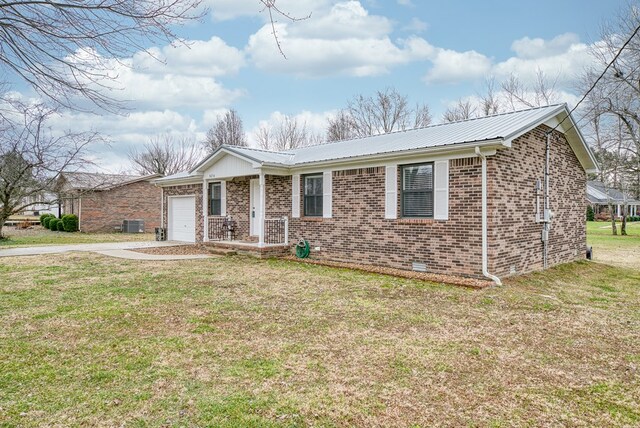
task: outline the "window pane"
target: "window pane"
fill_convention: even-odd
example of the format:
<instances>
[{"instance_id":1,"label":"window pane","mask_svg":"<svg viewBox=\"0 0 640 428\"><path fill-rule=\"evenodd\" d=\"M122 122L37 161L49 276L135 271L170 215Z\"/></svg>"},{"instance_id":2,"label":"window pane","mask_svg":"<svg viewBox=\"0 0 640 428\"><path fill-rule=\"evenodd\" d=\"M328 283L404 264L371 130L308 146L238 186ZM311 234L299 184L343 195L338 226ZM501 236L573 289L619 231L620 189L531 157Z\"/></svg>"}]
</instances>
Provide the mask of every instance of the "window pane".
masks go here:
<instances>
[{"instance_id":1,"label":"window pane","mask_svg":"<svg viewBox=\"0 0 640 428\"><path fill-rule=\"evenodd\" d=\"M323 181L322 176L310 176L305 178L305 196L318 195L322 195L322 183Z\"/></svg>"},{"instance_id":2,"label":"window pane","mask_svg":"<svg viewBox=\"0 0 640 428\"><path fill-rule=\"evenodd\" d=\"M418 165L410 165L402 167L402 215L406 217L433 217L433 163Z\"/></svg>"},{"instance_id":3,"label":"window pane","mask_svg":"<svg viewBox=\"0 0 640 428\"><path fill-rule=\"evenodd\" d=\"M322 195L323 191L323 176L307 176L304 180L304 216L322 216L322 205L323 199Z\"/></svg>"},{"instance_id":4,"label":"window pane","mask_svg":"<svg viewBox=\"0 0 640 428\"><path fill-rule=\"evenodd\" d=\"M433 192L405 192L403 195L403 215L407 217L429 217L433 216Z\"/></svg>"},{"instance_id":5,"label":"window pane","mask_svg":"<svg viewBox=\"0 0 640 428\"><path fill-rule=\"evenodd\" d=\"M431 164L424 165L408 166L403 168L403 190L433 190L433 165Z\"/></svg>"},{"instance_id":6,"label":"window pane","mask_svg":"<svg viewBox=\"0 0 640 428\"><path fill-rule=\"evenodd\" d=\"M221 215L221 183L211 183L209 186L209 196L210 200L209 207L209 215Z\"/></svg>"}]
</instances>

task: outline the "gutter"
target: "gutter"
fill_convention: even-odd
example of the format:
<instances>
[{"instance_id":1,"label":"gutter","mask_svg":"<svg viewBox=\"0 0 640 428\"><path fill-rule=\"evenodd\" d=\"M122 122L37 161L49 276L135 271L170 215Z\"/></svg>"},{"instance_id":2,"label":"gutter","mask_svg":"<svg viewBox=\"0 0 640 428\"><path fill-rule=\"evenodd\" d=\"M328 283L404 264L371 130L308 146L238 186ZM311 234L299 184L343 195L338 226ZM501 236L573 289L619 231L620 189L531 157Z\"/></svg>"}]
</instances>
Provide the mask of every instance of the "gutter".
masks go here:
<instances>
[{"instance_id":1,"label":"gutter","mask_svg":"<svg viewBox=\"0 0 640 428\"><path fill-rule=\"evenodd\" d=\"M476 155L481 158L482 162L482 271L484 276L492 280L497 285L502 285L501 280L496 276L489 273L488 268L488 243L487 220L487 173L486 156L481 151L479 146L475 146L475 151Z\"/></svg>"}]
</instances>

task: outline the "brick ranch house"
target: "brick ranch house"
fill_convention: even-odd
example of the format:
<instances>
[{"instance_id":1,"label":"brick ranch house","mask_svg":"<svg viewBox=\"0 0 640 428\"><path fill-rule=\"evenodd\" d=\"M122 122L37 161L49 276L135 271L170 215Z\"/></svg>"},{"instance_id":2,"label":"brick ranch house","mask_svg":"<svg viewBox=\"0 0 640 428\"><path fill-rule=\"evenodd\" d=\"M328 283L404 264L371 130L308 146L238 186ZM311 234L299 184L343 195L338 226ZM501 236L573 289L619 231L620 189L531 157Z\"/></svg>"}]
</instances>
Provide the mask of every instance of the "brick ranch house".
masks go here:
<instances>
[{"instance_id":1,"label":"brick ranch house","mask_svg":"<svg viewBox=\"0 0 640 428\"><path fill-rule=\"evenodd\" d=\"M78 214L80 232L112 232L119 229L122 225L124 220L144 220L144 232L153 232L155 228L160 226L160 220L161 190L152 184L152 180L159 178L160 174L141 176L93 173L63 173L59 179L56 188L61 197L63 214Z\"/></svg>"},{"instance_id":2,"label":"brick ranch house","mask_svg":"<svg viewBox=\"0 0 640 428\"><path fill-rule=\"evenodd\" d=\"M223 146L190 171L159 179L154 182L163 189L162 220L170 239L219 245L246 245L262 251L280 248L290 248L302 238L310 242L312 258L343 261L474 277L486 276L499 283L499 277L523 273L586 257L586 173L597 171L597 163L564 104L404 131L277 152L230 146ZM225 228L225 219L235 222L234 237ZM545 167L548 158L548 199L545 198Z\"/></svg>"}]
</instances>

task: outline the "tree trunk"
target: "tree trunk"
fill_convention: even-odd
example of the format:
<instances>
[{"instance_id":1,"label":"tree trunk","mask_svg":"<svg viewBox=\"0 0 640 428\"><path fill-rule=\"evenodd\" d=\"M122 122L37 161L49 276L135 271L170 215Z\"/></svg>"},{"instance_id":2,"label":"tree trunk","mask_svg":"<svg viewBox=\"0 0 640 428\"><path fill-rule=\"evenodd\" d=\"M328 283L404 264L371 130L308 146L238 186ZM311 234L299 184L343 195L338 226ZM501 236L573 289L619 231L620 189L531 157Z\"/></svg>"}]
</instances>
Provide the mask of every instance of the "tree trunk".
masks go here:
<instances>
[{"instance_id":1,"label":"tree trunk","mask_svg":"<svg viewBox=\"0 0 640 428\"><path fill-rule=\"evenodd\" d=\"M4 225L6 221L6 219L4 218L0 218L0 240L5 239L5 238L2 232Z\"/></svg>"},{"instance_id":2,"label":"tree trunk","mask_svg":"<svg viewBox=\"0 0 640 428\"><path fill-rule=\"evenodd\" d=\"M612 233L613 235L617 235L617 229L616 225L615 218L614 206L611 204L609 204L609 209L611 217L612 227Z\"/></svg>"},{"instance_id":3,"label":"tree trunk","mask_svg":"<svg viewBox=\"0 0 640 428\"><path fill-rule=\"evenodd\" d=\"M626 204L622 206L622 216L621 231L621 235L625 236L627 235L626 228L627 207L627 206Z\"/></svg>"}]
</instances>

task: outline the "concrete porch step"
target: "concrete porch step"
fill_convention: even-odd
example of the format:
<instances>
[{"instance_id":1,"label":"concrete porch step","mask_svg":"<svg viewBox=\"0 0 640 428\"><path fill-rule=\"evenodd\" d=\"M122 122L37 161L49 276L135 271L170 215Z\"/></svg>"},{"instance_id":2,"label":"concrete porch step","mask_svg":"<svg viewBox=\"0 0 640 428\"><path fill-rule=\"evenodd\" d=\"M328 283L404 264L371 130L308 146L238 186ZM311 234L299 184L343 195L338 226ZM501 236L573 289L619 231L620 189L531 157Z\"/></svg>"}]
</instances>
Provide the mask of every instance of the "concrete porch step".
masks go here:
<instances>
[{"instance_id":1,"label":"concrete porch step","mask_svg":"<svg viewBox=\"0 0 640 428\"><path fill-rule=\"evenodd\" d=\"M208 251L212 254L217 255L221 255L225 256L232 255L236 255L237 251L236 250L232 248L228 248L213 246L207 246Z\"/></svg>"}]
</instances>

